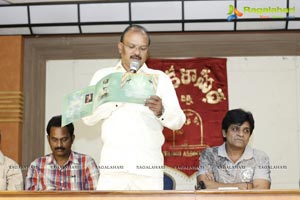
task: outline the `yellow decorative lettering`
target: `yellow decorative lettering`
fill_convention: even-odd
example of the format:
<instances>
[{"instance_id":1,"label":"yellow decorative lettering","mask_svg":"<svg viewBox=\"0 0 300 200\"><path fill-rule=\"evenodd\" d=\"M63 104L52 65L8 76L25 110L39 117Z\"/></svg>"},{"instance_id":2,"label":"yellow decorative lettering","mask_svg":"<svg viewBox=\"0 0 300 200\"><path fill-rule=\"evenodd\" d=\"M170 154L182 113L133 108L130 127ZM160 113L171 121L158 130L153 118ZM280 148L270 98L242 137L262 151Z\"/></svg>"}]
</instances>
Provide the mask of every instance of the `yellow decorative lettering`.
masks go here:
<instances>
[{"instance_id":1,"label":"yellow decorative lettering","mask_svg":"<svg viewBox=\"0 0 300 200\"><path fill-rule=\"evenodd\" d=\"M170 77L170 78L173 84L174 88L178 88L180 85L180 79L177 77L176 76L175 70L173 65L171 65L169 69L164 72Z\"/></svg>"},{"instance_id":2,"label":"yellow decorative lettering","mask_svg":"<svg viewBox=\"0 0 300 200\"><path fill-rule=\"evenodd\" d=\"M191 83L192 82L194 83L197 79L197 70L195 69L188 69L182 68L180 69L181 75L181 80L182 84L185 84L186 85Z\"/></svg>"}]
</instances>

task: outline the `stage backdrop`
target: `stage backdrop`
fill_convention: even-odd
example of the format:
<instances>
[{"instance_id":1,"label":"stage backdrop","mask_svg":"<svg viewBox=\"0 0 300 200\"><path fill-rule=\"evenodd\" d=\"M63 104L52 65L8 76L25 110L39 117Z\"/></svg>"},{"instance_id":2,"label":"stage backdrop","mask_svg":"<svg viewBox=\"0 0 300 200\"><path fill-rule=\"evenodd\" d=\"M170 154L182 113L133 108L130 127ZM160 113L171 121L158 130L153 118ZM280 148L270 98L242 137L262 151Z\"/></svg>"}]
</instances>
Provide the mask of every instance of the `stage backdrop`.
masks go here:
<instances>
[{"instance_id":1,"label":"stage backdrop","mask_svg":"<svg viewBox=\"0 0 300 200\"><path fill-rule=\"evenodd\" d=\"M174 131L164 128L165 141L163 148L163 152L165 160L165 165L172 168L172 170L178 170L189 176L193 175L197 170L199 165L199 157L201 153L206 147L219 145L223 143L221 131L221 122L228 109L228 97L227 80L226 59L222 58L194 58L190 59L149 59L146 64L151 68L158 69L168 74L172 81L182 108L186 116L186 123L179 131Z\"/></svg>"}]
</instances>

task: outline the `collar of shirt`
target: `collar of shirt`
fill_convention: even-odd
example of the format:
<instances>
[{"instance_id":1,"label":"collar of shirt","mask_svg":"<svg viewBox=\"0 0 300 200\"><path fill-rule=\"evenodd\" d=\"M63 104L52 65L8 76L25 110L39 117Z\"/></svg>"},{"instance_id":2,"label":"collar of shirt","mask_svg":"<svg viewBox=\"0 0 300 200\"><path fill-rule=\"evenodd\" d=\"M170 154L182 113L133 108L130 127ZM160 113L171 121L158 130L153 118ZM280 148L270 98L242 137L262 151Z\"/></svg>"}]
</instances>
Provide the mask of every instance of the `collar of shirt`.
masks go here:
<instances>
[{"instance_id":1,"label":"collar of shirt","mask_svg":"<svg viewBox=\"0 0 300 200\"><path fill-rule=\"evenodd\" d=\"M0 151L0 164L4 164L5 159L3 154L1 150Z\"/></svg>"},{"instance_id":2,"label":"collar of shirt","mask_svg":"<svg viewBox=\"0 0 300 200\"><path fill-rule=\"evenodd\" d=\"M64 164L63 168L68 165L74 163L79 163L78 159L76 159L76 156L72 150L71 152L67 162ZM58 165L52 153L51 153L47 159L47 164L52 164L58 166Z\"/></svg>"},{"instance_id":3,"label":"collar of shirt","mask_svg":"<svg viewBox=\"0 0 300 200\"><path fill-rule=\"evenodd\" d=\"M253 149L251 147L247 145L244 151L244 152L241 157L236 163L237 165L240 161L244 160L248 160L252 158L253 158ZM218 156L227 158L229 161L230 159L226 151L226 146L225 148L226 142L225 142L220 146L218 148Z\"/></svg>"},{"instance_id":4,"label":"collar of shirt","mask_svg":"<svg viewBox=\"0 0 300 200\"><path fill-rule=\"evenodd\" d=\"M148 69L149 69L145 63L138 69L137 73L147 73ZM116 65L115 70L121 72L126 72L125 68L123 67L121 61L118 61L120 62Z\"/></svg>"}]
</instances>

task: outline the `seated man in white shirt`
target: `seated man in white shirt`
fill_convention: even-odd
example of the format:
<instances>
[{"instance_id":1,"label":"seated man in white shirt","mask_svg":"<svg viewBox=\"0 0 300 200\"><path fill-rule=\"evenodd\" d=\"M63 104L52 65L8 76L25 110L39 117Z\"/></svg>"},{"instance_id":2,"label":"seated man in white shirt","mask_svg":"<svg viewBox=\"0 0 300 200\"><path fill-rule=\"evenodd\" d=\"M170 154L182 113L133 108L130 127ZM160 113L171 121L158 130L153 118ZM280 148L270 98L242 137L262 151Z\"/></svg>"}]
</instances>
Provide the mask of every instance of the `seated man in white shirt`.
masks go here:
<instances>
[{"instance_id":1,"label":"seated man in white shirt","mask_svg":"<svg viewBox=\"0 0 300 200\"><path fill-rule=\"evenodd\" d=\"M3 154L1 150L0 151L0 190L23 190L23 178L20 166L13 160L7 157ZM0 149L2 149L1 146L1 131L0 134Z\"/></svg>"},{"instance_id":2,"label":"seated man in white shirt","mask_svg":"<svg viewBox=\"0 0 300 200\"><path fill-rule=\"evenodd\" d=\"M125 29L118 44L118 49L121 56L121 61L114 67L101 69L95 73L89 85L94 85L100 80L107 75L116 72L122 72L124 73L132 71L138 74L150 74L158 76L156 94L149 97L144 104L112 102L99 106L95 112L90 116L83 118L83 121L88 125L93 125L102 120L101 129L101 133L103 144L100 161L100 176L97 189L100 190L163 190L163 175L164 161L162 151L162 146L164 142L164 137L162 132L164 127L174 130L180 129L185 122L185 115L180 107L172 82L168 76L161 71L148 68L145 62L148 57L150 38L144 27L133 25ZM129 69L133 62L137 69Z\"/></svg>"},{"instance_id":3,"label":"seated man in white shirt","mask_svg":"<svg viewBox=\"0 0 300 200\"><path fill-rule=\"evenodd\" d=\"M270 189L271 182L269 160L268 156L262 151L251 148L248 144L249 140L254 128L254 120L252 114L241 109L235 109L227 112L222 122L222 131L224 142L221 146L214 147L206 149L201 153L199 170L197 174L197 183L201 183L203 190L204 188L211 189L217 189L221 187L234 187L240 189Z\"/></svg>"}]
</instances>

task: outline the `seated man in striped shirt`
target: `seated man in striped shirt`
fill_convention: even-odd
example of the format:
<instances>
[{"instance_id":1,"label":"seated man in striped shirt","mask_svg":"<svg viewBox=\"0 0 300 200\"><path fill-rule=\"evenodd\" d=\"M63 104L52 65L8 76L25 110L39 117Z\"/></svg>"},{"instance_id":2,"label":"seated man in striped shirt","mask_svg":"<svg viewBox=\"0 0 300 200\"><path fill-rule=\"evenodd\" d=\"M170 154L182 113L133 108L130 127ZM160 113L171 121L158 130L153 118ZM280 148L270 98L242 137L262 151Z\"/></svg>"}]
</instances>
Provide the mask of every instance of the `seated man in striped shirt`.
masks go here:
<instances>
[{"instance_id":1,"label":"seated man in striped shirt","mask_svg":"<svg viewBox=\"0 0 300 200\"><path fill-rule=\"evenodd\" d=\"M95 190L99 176L99 171L94 159L86 155L75 152L71 150L72 145L75 137L74 132L74 125L71 123L61 128L61 116L55 116L48 122L47 129L47 138L52 151L52 153L38 158L31 163L27 173L25 189L38 191L41 190Z\"/></svg>"}]
</instances>

